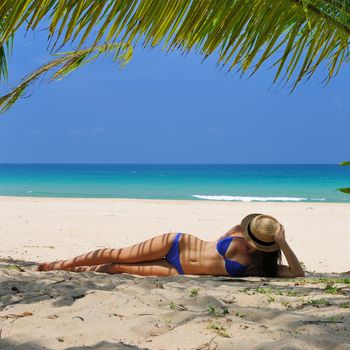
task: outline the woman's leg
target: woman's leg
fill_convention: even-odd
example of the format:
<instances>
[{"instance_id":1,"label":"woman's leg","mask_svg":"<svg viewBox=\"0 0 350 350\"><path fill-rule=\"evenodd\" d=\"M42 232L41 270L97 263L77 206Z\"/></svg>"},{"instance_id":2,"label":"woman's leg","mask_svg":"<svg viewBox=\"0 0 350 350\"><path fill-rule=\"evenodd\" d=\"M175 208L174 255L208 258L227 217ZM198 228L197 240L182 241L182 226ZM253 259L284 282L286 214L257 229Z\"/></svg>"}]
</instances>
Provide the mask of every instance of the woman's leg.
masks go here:
<instances>
[{"instance_id":1,"label":"woman's leg","mask_svg":"<svg viewBox=\"0 0 350 350\"><path fill-rule=\"evenodd\" d=\"M167 233L152 238L143 242L125 248L113 249L99 249L76 257L68 260L39 264L38 271L65 270L79 266L89 266L113 263L137 263L162 259L166 255L170 248L176 233Z\"/></svg>"},{"instance_id":2,"label":"woman's leg","mask_svg":"<svg viewBox=\"0 0 350 350\"><path fill-rule=\"evenodd\" d=\"M67 270L75 272L102 272L112 274L126 273L144 276L164 276L179 275L176 269L164 259L159 260L139 263L127 264L111 263L99 265L91 266L81 266L69 268Z\"/></svg>"}]
</instances>

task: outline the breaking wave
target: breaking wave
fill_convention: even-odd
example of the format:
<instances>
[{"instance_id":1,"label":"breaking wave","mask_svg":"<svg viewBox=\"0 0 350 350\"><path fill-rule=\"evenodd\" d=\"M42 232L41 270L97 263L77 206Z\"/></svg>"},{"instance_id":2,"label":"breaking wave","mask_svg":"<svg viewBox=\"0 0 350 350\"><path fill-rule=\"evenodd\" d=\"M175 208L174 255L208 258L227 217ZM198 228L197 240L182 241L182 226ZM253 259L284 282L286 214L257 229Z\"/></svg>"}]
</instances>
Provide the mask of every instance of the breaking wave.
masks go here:
<instances>
[{"instance_id":1,"label":"breaking wave","mask_svg":"<svg viewBox=\"0 0 350 350\"><path fill-rule=\"evenodd\" d=\"M234 196L218 195L214 196L206 195L192 195L192 197L199 199L209 200L226 201L238 201L247 202L258 201L262 202L271 201L295 202L304 201L308 201L309 199L308 198L298 197L270 197L248 196ZM313 198L310 200L321 201L326 200L323 198Z\"/></svg>"}]
</instances>

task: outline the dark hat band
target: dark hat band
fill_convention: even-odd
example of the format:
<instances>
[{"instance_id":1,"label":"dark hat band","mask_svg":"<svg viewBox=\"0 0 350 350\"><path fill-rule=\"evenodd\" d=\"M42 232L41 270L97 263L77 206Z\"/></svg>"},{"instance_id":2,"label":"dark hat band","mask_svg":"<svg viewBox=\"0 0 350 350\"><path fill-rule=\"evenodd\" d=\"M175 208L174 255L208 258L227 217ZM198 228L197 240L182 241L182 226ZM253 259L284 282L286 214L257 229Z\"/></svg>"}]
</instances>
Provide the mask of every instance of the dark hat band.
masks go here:
<instances>
[{"instance_id":1,"label":"dark hat band","mask_svg":"<svg viewBox=\"0 0 350 350\"><path fill-rule=\"evenodd\" d=\"M267 242L259 240L257 237L256 238L252 232L251 233L250 226L250 222L247 227L247 232L250 238L255 242L261 245L266 246L271 246L275 244L275 242Z\"/></svg>"}]
</instances>

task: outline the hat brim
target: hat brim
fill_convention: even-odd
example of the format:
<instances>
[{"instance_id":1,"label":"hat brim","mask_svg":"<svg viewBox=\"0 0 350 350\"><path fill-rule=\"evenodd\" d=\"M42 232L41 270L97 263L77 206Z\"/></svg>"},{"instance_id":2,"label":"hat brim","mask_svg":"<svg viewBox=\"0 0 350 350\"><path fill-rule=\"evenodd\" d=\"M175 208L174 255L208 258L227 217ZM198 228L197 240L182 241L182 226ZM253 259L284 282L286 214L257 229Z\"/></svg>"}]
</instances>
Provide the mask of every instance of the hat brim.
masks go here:
<instances>
[{"instance_id":1,"label":"hat brim","mask_svg":"<svg viewBox=\"0 0 350 350\"><path fill-rule=\"evenodd\" d=\"M251 235L249 233L249 225L252 220L256 217L263 214L253 213L255 214L250 214L243 218L241 222L242 232L242 233L248 244L257 249L261 251L268 252L272 252L276 251L280 249L277 243L275 242L271 245L263 245L259 243L252 239Z\"/></svg>"}]
</instances>

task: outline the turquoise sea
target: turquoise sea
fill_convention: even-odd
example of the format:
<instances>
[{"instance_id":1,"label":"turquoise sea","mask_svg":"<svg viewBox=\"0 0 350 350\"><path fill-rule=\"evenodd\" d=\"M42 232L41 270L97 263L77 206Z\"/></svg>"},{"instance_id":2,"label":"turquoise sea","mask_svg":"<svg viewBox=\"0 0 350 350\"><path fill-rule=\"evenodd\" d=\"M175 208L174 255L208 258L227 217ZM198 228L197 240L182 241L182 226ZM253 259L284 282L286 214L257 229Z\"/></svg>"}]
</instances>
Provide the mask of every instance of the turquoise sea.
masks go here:
<instances>
[{"instance_id":1,"label":"turquoise sea","mask_svg":"<svg viewBox=\"0 0 350 350\"><path fill-rule=\"evenodd\" d=\"M350 196L336 190L341 187L350 187L350 167L343 167L336 165L183 165L129 164L70 164L48 165L33 164L29 165L0 165L0 195L7 196L29 196L52 197L135 198L189 200L259 201L324 202L350 202Z\"/></svg>"}]
</instances>

